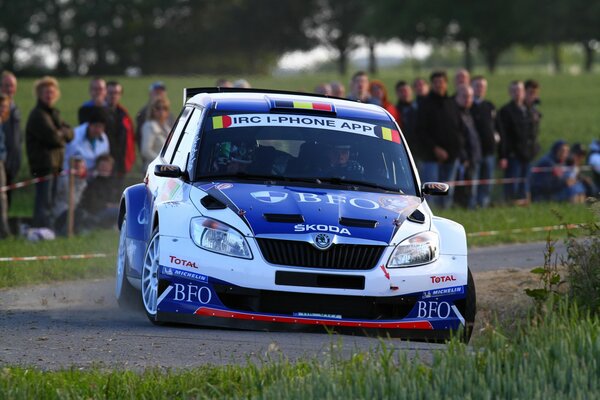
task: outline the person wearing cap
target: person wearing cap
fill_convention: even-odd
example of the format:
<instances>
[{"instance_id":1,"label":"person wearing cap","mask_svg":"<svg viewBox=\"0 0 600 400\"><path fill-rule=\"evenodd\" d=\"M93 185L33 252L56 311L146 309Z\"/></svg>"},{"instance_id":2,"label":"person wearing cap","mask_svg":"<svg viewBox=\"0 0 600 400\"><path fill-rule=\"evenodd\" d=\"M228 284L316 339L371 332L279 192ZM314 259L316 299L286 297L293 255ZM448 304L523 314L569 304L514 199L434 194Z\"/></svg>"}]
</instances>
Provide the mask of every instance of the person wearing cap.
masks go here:
<instances>
[{"instance_id":1,"label":"person wearing cap","mask_svg":"<svg viewBox=\"0 0 600 400\"><path fill-rule=\"evenodd\" d=\"M167 88L163 81L154 81L149 87L149 101L140 109L136 115L136 121L135 140L141 150L142 131L142 127L146 121L149 112L150 106L155 99L160 98L165 98L168 102ZM172 113L169 112L166 124L169 124L169 130L173 126L175 119Z\"/></svg>"},{"instance_id":2,"label":"person wearing cap","mask_svg":"<svg viewBox=\"0 0 600 400\"><path fill-rule=\"evenodd\" d=\"M106 105L107 88L106 81L99 77L94 77L90 82L89 89L90 99L82 104L78 111L78 120L79 124L84 124L82 123L88 122L90 114L94 112L93 109L95 107L105 107Z\"/></svg>"},{"instance_id":3,"label":"person wearing cap","mask_svg":"<svg viewBox=\"0 0 600 400\"><path fill-rule=\"evenodd\" d=\"M85 162L87 170L93 170L95 166L96 160L101 154L110 154L110 147L108 138L105 132L106 122L106 111L101 107L93 107L90 111L88 121L78 126L74 129L74 138L66 147L63 169L68 171L69 167L70 159L74 157L81 157Z\"/></svg>"},{"instance_id":4,"label":"person wearing cap","mask_svg":"<svg viewBox=\"0 0 600 400\"><path fill-rule=\"evenodd\" d=\"M350 160L350 154L351 146L346 144L338 144L329 148L328 155L329 164L322 173L323 177L335 177L349 179L361 179L364 173L364 167L354 160Z\"/></svg>"}]
</instances>

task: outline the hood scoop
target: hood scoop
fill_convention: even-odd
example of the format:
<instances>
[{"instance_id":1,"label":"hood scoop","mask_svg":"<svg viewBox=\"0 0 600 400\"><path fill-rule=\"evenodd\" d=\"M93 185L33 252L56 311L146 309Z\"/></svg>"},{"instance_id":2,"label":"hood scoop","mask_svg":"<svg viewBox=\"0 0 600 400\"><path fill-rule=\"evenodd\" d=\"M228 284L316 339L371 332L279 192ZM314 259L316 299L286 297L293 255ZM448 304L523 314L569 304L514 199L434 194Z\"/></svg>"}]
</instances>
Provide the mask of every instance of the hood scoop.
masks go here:
<instances>
[{"instance_id":1,"label":"hood scoop","mask_svg":"<svg viewBox=\"0 0 600 400\"><path fill-rule=\"evenodd\" d=\"M211 195L209 194L201 199L200 203L207 209L211 210L224 209L228 207L222 202Z\"/></svg>"},{"instance_id":2,"label":"hood scoop","mask_svg":"<svg viewBox=\"0 0 600 400\"><path fill-rule=\"evenodd\" d=\"M352 227L370 228L374 228L378 225L378 221L373 220L359 219L343 217L339 218L339 223L342 225Z\"/></svg>"},{"instance_id":3,"label":"hood scoop","mask_svg":"<svg viewBox=\"0 0 600 400\"><path fill-rule=\"evenodd\" d=\"M417 209L411 214L407 217L408 220L415 223L424 224L425 222L425 216L422 212Z\"/></svg>"},{"instance_id":4,"label":"hood scoop","mask_svg":"<svg viewBox=\"0 0 600 400\"><path fill-rule=\"evenodd\" d=\"M292 223L304 223L304 217L300 214L282 214L268 213L264 213L263 216L267 222L271 222Z\"/></svg>"}]
</instances>

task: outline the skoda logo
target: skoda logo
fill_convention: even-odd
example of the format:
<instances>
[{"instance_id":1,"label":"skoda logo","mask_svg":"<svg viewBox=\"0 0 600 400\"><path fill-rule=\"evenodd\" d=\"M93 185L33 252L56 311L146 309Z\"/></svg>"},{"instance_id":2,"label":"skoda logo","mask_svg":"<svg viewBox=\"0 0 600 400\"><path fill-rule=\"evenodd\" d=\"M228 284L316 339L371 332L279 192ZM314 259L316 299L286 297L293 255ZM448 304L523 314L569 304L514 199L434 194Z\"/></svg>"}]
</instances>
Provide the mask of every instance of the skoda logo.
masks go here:
<instances>
[{"instance_id":1,"label":"skoda logo","mask_svg":"<svg viewBox=\"0 0 600 400\"><path fill-rule=\"evenodd\" d=\"M321 250L325 250L329 248L330 247L332 243L332 239L330 234L325 233L319 233L315 235L314 240L314 244L317 248Z\"/></svg>"}]
</instances>

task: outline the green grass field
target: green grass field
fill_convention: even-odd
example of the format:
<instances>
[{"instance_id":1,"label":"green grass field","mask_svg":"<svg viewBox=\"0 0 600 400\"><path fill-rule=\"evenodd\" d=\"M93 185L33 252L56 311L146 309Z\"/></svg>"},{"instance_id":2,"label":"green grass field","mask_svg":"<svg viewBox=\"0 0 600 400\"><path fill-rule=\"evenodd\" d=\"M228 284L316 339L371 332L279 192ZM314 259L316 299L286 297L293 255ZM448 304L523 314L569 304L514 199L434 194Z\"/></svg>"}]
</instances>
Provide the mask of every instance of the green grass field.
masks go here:
<instances>
[{"instance_id":1,"label":"green grass field","mask_svg":"<svg viewBox=\"0 0 600 400\"><path fill-rule=\"evenodd\" d=\"M499 106L507 100L507 83L514 79L536 78L541 82L542 113L541 143L547 149L555 139L564 138L572 142L579 141L587 144L594 138L600 137L600 120L597 111L600 107L600 75L549 75L540 70L529 69L520 73L512 72L501 73L489 78L489 98ZM80 277L103 276L112 273L117 241L116 231L101 231L69 240L63 239L52 242L34 244L18 239L0 240L0 256L35 255L57 255L90 252L105 252L113 254L108 259L11 263L0 263L0 287ZM440 212L440 215L457 221L464 225L468 233L556 225L561 222L556 213L569 223L583 223L593 221L594 217L586 205L554 204L534 204L526 208L502 206L476 211L457 209ZM182 105L182 88L213 85L217 77L211 76L191 76L187 77L152 77L134 78L118 77L124 86L123 102L133 115L146 102L149 84L155 80L163 80L168 87L173 109L177 111ZM318 82L335 80L348 81L331 74L307 74L282 77L267 77L251 76L246 78L256 87L266 88L310 91ZM75 125L78 106L88 98L88 78L61 79L62 98L57 105L67 122ZM515 233L505 232L499 235L469 238L469 245L475 246L546 239L547 233ZM13 191L13 205L10 211L11 216L30 216L33 208L33 186ZM24 129L28 113L34 104L33 79L21 79L19 83L19 88L16 100L21 109ZM391 91L395 82L400 79L410 80L415 77L414 72L404 69L382 71L379 77ZM29 179L29 174L26 163L21 170L21 179ZM137 172L130 177L132 183L141 181L141 174ZM554 233L552 237L566 237L563 231Z\"/></svg>"}]
</instances>

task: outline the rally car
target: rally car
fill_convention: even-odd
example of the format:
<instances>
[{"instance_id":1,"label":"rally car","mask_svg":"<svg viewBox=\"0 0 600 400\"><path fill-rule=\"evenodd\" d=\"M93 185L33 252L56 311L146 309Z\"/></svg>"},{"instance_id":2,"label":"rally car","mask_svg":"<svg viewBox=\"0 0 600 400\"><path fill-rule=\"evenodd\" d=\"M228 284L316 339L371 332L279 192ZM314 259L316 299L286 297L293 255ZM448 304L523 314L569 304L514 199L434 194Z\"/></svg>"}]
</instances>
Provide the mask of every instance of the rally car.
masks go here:
<instances>
[{"instance_id":1,"label":"rally car","mask_svg":"<svg viewBox=\"0 0 600 400\"><path fill-rule=\"evenodd\" d=\"M248 89L201 88L184 90L184 106L159 156L149 165L144 182L127 188L122 195L118 224L120 232L116 278L116 298L121 306L141 298L148 318L155 324L170 322L245 329L320 329L417 338L445 338L456 331L468 342L476 310L475 288L468 266L466 236L462 225L433 215L427 203L426 196L447 194L447 184L432 182L421 184L412 157L395 120L382 107L345 100L283 91Z\"/></svg>"}]
</instances>

